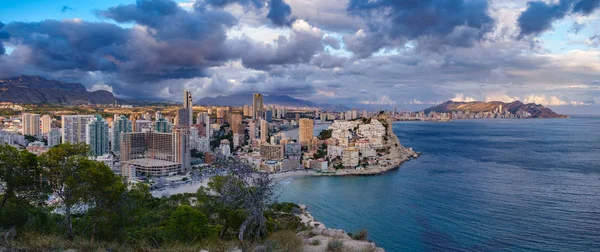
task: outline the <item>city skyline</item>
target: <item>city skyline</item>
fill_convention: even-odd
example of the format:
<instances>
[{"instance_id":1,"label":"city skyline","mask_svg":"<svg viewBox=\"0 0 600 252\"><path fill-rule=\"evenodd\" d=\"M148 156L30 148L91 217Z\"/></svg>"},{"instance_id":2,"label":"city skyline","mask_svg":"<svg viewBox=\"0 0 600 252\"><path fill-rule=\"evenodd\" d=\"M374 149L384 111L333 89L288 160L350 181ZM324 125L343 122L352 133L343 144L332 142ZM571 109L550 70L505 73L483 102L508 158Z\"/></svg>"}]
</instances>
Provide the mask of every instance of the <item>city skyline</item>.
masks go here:
<instances>
[{"instance_id":1,"label":"city skyline","mask_svg":"<svg viewBox=\"0 0 600 252\"><path fill-rule=\"evenodd\" d=\"M440 1L426 1L413 5L394 4L390 1L322 1L318 4L301 0L272 1L191 1L149 0L139 1L117 0L87 3L70 0L48 2L31 0L1 2L0 29L0 78L31 74L65 81L82 83L89 90L109 90L122 99L158 99L179 101L183 90L189 90L195 99L242 93L284 94L319 103L343 104L350 107L393 106L418 109L449 100L512 101L531 102L554 108L561 113L597 113L600 102L600 71L598 44L598 4L588 4L583 0L543 2L510 0L457 1L450 16ZM429 17L430 22L413 22L415 16Z\"/></svg>"}]
</instances>

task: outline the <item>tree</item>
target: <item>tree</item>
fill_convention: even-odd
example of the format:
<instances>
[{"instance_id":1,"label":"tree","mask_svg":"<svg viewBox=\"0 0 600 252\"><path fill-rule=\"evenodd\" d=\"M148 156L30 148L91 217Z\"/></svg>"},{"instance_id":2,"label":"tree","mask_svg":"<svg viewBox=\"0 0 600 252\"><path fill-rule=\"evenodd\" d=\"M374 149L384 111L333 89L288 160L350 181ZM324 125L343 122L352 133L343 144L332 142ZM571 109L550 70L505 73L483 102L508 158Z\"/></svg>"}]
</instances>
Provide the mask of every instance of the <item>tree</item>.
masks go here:
<instances>
[{"instance_id":1,"label":"tree","mask_svg":"<svg viewBox=\"0 0 600 252\"><path fill-rule=\"evenodd\" d=\"M319 134L318 138L321 140L326 140L332 137L332 130L330 129L324 129L326 130L322 130Z\"/></svg>"},{"instance_id":2,"label":"tree","mask_svg":"<svg viewBox=\"0 0 600 252\"><path fill-rule=\"evenodd\" d=\"M80 203L83 196L86 191L82 177L85 166L90 164L87 162L87 156L92 153L86 144L75 144L65 143L52 148L41 156L41 164L44 170L44 176L47 180L51 190L60 199L65 210L66 219L65 222L69 239L72 240L74 235L72 221L72 209L76 204Z\"/></svg>"},{"instance_id":3,"label":"tree","mask_svg":"<svg viewBox=\"0 0 600 252\"><path fill-rule=\"evenodd\" d=\"M13 147L5 144L0 146L0 182L0 191L4 193L0 202L0 213L9 199L22 200L28 202L34 200L41 200L47 191L45 191L43 185L40 181L41 170L39 166L37 157L33 154L25 150L20 151Z\"/></svg>"},{"instance_id":4,"label":"tree","mask_svg":"<svg viewBox=\"0 0 600 252\"><path fill-rule=\"evenodd\" d=\"M109 223L112 218L125 191L125 186L119 177L108 167L105 164L87 159L83 159L80 164L82 169L80 177L82 184L80 189L82 202L90 206L87 213L88 219L88 227L91 226L91 241L94 241L94 237L98 232L98 227L102 222Z\"/></svg>"},{"instance_id":5,"label":"tree","mask_svg":"<svg viewBox=\"0 0 600 252\"><path fill-rule=\"evenodd\" d=\"M166 229L167 233L170 235L172 240L176 240L188 242L191 241L196 241L200 238L204 238L208 236L210 232L206 225L208 221L206 216L198 210L188 205L179 205L171 215L167 222Z\"/></svg>"},{"instance_id":6,"label":"tree","mask_svg":"<svg viewBox=\"0 0 600 252\"><path fill-rule=\"evenodd\" d=\"M267 209L276 201L275 192L275 188L276 184L273 177L266 173L258 172L253 169L246 163L235 160L228 164L229 170L229 175L224 179L220 179L213 184L215 190L218 194L218 198L224 205L234 209L241 209L245 211L246 217L239 228L238 235L238 239L243 242L247 230L257 240L266 232L266 226L267 220L264 214Z\"/></svg>"}]
</instances>

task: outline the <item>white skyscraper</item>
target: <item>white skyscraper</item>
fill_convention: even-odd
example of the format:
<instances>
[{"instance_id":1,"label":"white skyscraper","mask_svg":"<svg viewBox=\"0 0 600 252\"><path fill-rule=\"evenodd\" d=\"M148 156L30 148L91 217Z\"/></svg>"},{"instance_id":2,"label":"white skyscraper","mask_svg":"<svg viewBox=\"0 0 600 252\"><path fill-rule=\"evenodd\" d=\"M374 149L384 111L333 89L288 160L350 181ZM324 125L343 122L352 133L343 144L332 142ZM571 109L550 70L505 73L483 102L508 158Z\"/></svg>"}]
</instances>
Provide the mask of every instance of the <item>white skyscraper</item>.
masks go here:
<instances>
[{"instance_id":1,"label":"white skyscraper","mask_svg":"<svg viewBox=\"0 0 600 252\"><path fill-rule=\"evenodd\" d=\"M52 128L52 118L48 115L43 115L41 118L41 134L45 136L47 136L47 135Z\"/></svg>"},{"instance_id":2,"label":"white skyscraper","mask_svg":"<svg viewBox=\"0 0 600 252\"><path fill-rule=\"evenodd\" d=\"M262 142L267 142L269 130L269 126L267 121L263 119L261 120L260 129L260 138Z\"/></svg>"},{"instance_id":3,"label":"white skyscraper","mask_svg":"<svg viewBox=\"0 0 600 252\"><path fill-rule=\"evenodd\" d=\"M24 113L22 116L22 135L40 136L40 115L38 114L34 114Z\"/></svg>"},{"instance_id":4,"label":"white skyscraper","mask_svg":"<svg viewBox=\"0 0 600 252\"><path fill-rule=\"evenodd\" d=\"M62 133L61 131L62 139L62 143L73 143L71 144L80 143L86 143L86 128L87 122L95 117L92 115L63 115L61 119L62 123Z\"/></svg>"},{"instance_id":5,"label":"white skyscraper","mask_svg":"<svg viewBox=\"0 0 600 252\"><path fill-rule=\"evenodd\" d=\"M60 144L61 136L61 130L57 128L53 128L55 129L51 129L47 134L47 137L48 147L51 147Z\"/></svg>"}]
</instances>

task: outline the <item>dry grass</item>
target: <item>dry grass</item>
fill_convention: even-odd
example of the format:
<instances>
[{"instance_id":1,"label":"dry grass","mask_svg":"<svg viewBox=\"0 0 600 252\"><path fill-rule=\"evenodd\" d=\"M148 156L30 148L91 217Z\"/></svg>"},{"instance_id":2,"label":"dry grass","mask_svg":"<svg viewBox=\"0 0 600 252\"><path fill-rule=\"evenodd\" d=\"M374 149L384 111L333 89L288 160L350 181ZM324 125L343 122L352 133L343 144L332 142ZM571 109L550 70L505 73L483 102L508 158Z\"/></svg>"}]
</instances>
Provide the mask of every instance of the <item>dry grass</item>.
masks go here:
<instances>
[{"instance_id":1,"label":"dry grass","mask_svg":"<svg viewBox=\"0 0 600 252\"><path fill-rule=\"evenodd\" d=\"M303 243L301 239L297 236L295 232L288 230L284 230L286 231L281 231L271 234L267 240L264 245L267 251L298 252L302 250Z\"/></svg>"}]
</instances>

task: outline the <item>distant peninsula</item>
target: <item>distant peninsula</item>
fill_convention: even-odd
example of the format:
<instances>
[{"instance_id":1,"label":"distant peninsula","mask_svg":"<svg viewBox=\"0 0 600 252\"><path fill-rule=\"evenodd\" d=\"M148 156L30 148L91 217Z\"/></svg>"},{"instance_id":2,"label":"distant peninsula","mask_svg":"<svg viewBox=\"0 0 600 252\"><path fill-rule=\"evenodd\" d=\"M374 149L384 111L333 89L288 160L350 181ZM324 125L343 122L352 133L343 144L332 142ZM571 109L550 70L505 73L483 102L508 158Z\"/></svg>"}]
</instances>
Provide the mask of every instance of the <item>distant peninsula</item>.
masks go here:
<instances>
[{"instance_id":1,"label":"distant peninsula","mask_svg":"<svg viewBox=\"0 0 600 252\"><path fill-rule=\"evenodd\" d=\"M462 102L448 101L439 105L428 108L423 111L426 115L432 112L441 113L464 112L475 113L481 113L492 112L501 107L505 110L513 114L518 114L518 112L526 112L530 114L532 118L568 118L568 116L555 113L554 111L541 105L532 103L526 104L519 101L515 101L510 103L506 103L497 101L487 102L476 101L472 102Z\"/></svg>"},{"instance_id":2,"label":"distant peninsula","mask_svg":"<svg viewBox=\"0 0 600 252\"><path fill-rule=\"evenodd\" d=\"M38 76L21 75L23 76L0 79L0 102L7 102L29 104L50 104L69 105L92 104L110 104L114 103L115 99L114 95L110 91L101 90L90 92L81 84L77 83L69 83L55 80L51 80Z\"/></svg>"}]
</instances>

